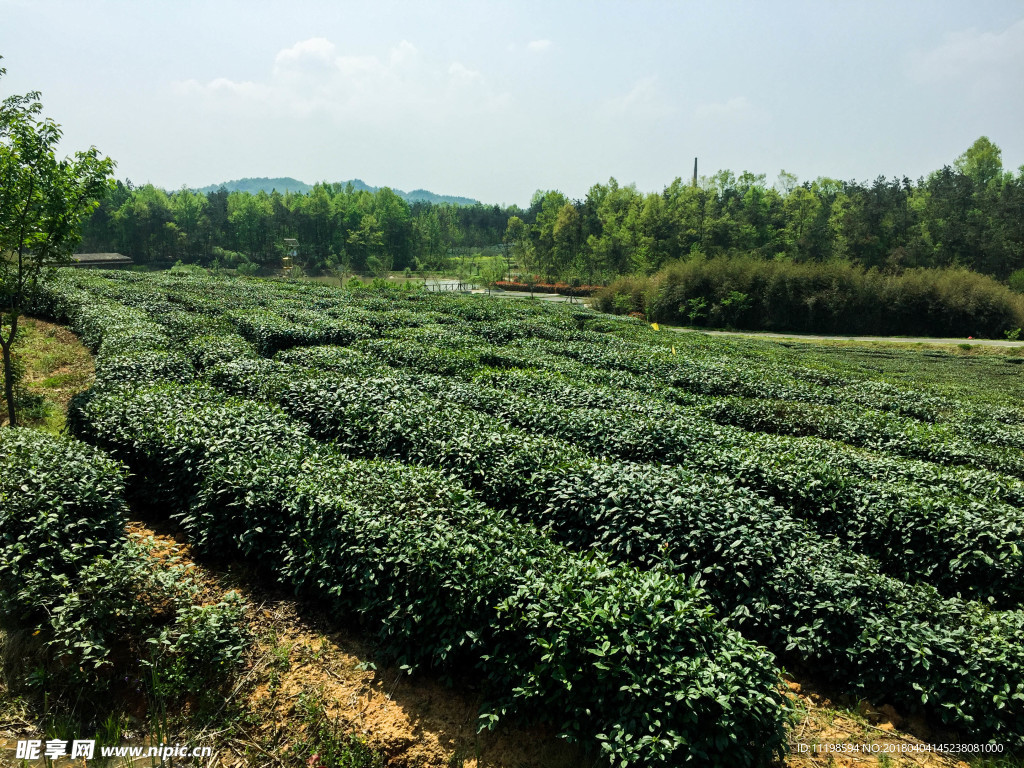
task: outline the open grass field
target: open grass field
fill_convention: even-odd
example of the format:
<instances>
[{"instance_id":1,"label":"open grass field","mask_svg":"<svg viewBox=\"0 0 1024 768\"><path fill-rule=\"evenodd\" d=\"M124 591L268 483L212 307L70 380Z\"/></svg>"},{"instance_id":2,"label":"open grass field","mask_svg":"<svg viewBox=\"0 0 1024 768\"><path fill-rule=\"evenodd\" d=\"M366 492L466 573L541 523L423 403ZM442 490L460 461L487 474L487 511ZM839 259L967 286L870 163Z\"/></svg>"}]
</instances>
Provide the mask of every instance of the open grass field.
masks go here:
<instances>
[{"instance_id":1,"label":"open grass field","mask_svg":"<svg viewBox=\"0 0 1024 768\"><path fill-rule=\"evenodd\" d=\"M205 563L247 563L258 578L367 638L380 662L479 692L481 723L538 723L582 746L591 761L616 765L769 765L789 750L792 764L828 764L829 755L800 753L845 717L849 727L831 732L875 740L897 721L934 744L960 745L939 760L998 758L1024 750L1024 419L1021 357L867 347L811 346L664 332L576 307L388 290L342 291L326 285L163 274L64 274L33 311L74 331L96 357L95 385L69 406L69 432L127 467L122 493L130 509L144 505ZM827 697L849 707L842 717L808 710ZM98 505L91 527L113 526L110 505ZM863 754L848 764L885 765L883 752ZM910 765L938 759L918 745Z\"/></svg>"}]
</instances>

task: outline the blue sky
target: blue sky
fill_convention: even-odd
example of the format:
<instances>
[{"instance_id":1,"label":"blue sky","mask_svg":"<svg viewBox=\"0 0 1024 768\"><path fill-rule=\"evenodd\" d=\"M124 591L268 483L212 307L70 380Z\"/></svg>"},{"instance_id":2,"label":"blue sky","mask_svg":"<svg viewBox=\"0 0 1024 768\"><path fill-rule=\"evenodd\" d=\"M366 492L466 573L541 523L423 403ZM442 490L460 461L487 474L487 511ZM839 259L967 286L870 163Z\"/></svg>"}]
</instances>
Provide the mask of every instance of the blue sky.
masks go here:
<instances>
[{"instance_id":1,"label":"blue sky","mask_svg":"<svg viewBox=\"0 0 1024 768\"><path fill-rule=\"evenodd\" d=\"M805 180L819 176L863 180L905 174L915 178L947 164L984 133L1003 149L1004 167L1017 169L1024 157L1024 2L483 2L161 2L0 0L0 51L9 74L0 81L0 94L41 89L46 113L64 126L67 150L95 145L118 162L117 176L174 189L247 176L292 176L308 182L360 178L371 184L475 197L486 202L527 204L535 189L557 189L581 199L592 184L613 177L651 192L690 174L697 155L702 175L724 168L765 173L771 182L782 168Z\"/></svg>"}]
</instances>

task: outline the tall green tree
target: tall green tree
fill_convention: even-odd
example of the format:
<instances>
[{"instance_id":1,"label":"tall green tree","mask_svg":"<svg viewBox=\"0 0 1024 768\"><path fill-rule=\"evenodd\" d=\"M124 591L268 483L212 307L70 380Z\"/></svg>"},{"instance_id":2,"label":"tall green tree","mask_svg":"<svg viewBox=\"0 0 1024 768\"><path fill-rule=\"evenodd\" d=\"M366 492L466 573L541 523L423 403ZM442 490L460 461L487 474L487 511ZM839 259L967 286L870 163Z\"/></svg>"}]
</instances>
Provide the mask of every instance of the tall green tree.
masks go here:
<instances>
[{"instance_id":1,"label":"tall green tree","mask_svg":"<svg viewBox=\"0 0 1024 768\"><path fill-rule=\"evenodd\" d=\"M194 261L206 253L206 237L209 231L209 223L205 213L209 203L206 197L184 187L170 198L170 206L173 216L173 222L179 234L179 242L180 250L188 261Z\"/></svg>"},{"instance_id":2,"label":"tall green tree","mask_svg":"<svg viewBox=\"0 0 1024 768\"><path fill-rule=\"evenodd\" d=\"M148 184L138 188L134 188L113 216L119 233L119 248L140 262L160 260L171 260L176 254L178 230L173 221L170 199L165 191Z\"/></svg>"},{"instance_id":3,"label":"tall green tree","mask_svg":"<svg viewBox=\"0 0 1024 768\"><path fill-rule=\"evenodd\" d=\"M962 154L954 162L954 168L968 177L979 187L985 187L992 183L1001 180L1002 170L1001 149L986 136L981 136Z\"/></svg>"},{"instance_id":4,"label":"tall green tree","mask_svg":"<svg viewBox=\"0 0 1024 768\"><path fill-rule=\"evenodd\" d=\"M385 276L393 264L390 255L385 252L383 246L385 240L379 222L373 214L364 214L361 219L359 227L349 233L347 241L348 251L353 257L353 265L358 269L370 270L379 276Z\"/></svg>"},{"instance_id":5,"label":"tall green tree","mask_svg":"<svg viewBox=\"0 0 1024 768\"><path fill-rule=\"evenodd\" d=\"M252 260L262 264L268 263L273 259L271 221L273 210L269 196L261 190L256 196L245 192L231 192L228 198L228 219L234 229L237 246L246 252Z\"/></svg>"},{"instance_id":6,"label":"tall green tree","mask_svg":"<svg viewBox=\"0 0 1024 768\"><path fill-rule=\"evenodd\" d=\"M0 349L3 361L4 391L10 426L17 426L14 349L20 318L53 268L69 262L71 253L80 240L82 220L97 206L99 200L111 187L110 176L115 165L109 158L101 157L95 147L68 158L58 159L57 147L63 132L57 123L41 116L42 108L39 92L6 97L0 107ZM0 77L6 72L0 67Z\"/></svg>"}]
</instances>

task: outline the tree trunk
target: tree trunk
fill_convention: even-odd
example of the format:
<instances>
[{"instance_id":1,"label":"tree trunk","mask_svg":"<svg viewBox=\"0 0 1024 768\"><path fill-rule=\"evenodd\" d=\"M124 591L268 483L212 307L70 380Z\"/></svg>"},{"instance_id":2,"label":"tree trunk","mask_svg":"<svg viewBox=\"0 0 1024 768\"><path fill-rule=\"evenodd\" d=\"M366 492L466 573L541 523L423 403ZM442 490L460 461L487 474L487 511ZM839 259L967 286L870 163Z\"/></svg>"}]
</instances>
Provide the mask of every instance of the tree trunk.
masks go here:
<instances>
[{"instance_id":1,"label":"tree trunk","mask_svg":"<svg viewBox=\"0 0 1024 768\"><path fill-rule=\"evenodd\" d=\"M5 387L5 398L9 419L9 427L17 427L17 418L14 394L14 370L11 349L17 330L17 317L13 317L10 340L6 342L0 337L0 350L2 348L3 368Z\"/></svg>"}]
</instances>

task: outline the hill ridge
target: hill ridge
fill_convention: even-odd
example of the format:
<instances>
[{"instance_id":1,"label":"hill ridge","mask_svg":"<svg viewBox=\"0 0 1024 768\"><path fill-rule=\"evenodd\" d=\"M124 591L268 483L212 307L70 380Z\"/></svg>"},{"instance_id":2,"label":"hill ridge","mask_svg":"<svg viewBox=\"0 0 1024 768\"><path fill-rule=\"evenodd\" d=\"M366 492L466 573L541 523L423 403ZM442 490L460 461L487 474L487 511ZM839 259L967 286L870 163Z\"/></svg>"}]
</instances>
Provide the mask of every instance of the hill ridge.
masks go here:
<instances>
[{"instance_id":1,"label":"hill ridge","mask_svg":"<svg viewBox=\"0 0 1024 768\"><path fill-rule=\"evenodd\" d=\"M254 193L261 191L270 192L275 190L283 194L290 192L308 193L314 186L291 177L245 177L240 179L232 180L195 188L193 190L206 195L223 187L230 191L240 191ZM394 193L408 202L449 203L459 205L479 205L479 200L462 196L442 195L420 188L408 192L392 187ZM344 187L351 184L355 190L374 192L382 188L370 185L360 179L352 179L335 183Z\"/></svg>"}]
</instances>

